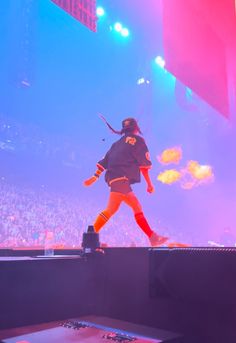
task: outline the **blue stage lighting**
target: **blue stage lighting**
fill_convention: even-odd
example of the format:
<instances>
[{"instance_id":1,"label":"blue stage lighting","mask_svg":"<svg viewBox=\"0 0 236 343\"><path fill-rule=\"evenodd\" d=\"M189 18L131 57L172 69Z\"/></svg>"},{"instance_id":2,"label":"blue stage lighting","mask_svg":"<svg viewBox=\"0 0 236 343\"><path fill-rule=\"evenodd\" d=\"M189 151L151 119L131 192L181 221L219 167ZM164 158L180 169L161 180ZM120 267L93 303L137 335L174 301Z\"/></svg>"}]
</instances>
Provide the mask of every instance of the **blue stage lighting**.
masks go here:
<instances>
[{"instance_id":1,"label":"blue stage lighting","mask_svg":"<svg viewBox=\"0 0 236 343\"><path fill-rule=\"evenodd\" d=\"M166 67L165 66L165 61L161 56L157 56L155 59L155 63L161 67L162 68Z\"/></svg>"},{"instance_id":2,"label":"blue stage lighting","mask_svg":"<svg viewBox=\"0 0 236 343\"><path fill-rule=\"evenodd\" d=\"M146 79L143 77L141 79L140 77L137 81L137 85L141 85L147 83L145 84L150 84L150 80Z\"/></svg>"},{"instance_id":3,"label":"blue stage lighting","mask_svg":"<svg viewBox=\"0 0 236 343\"><path fill-rule=\"evenodd\" d=\"M121 35L124 37L128 37L129 35L130 34L128 29L126 28L122 28L121 31Z\"/></svg>"},{"instance_id":4,"label":"blue stage lighting","mask_svg":"<svg viewBox=\"0 0 236 343\"><path fill-rule=\"evenodd\" d=\"M121 23L117 22L114 24L114 27L115 31L120 32L123 30L122 25Z\"/></svg>"},{"instance_id":5,"label":"blue stage lighting","mask_svg":"<svg viewBox=\"0 0 236 343\"><path fill-rule=\"evenodd\" d=\"M143 78L141 78L137 80L137 84L140 85L144 83L145 83L145 78L141 77Z\"/></svg>"},{"instance_id":6,"label":"blue stage lighting","mask_svg":"<svg viewBox=\"0 0 236 343\"><path fill-rule=\"evenodd\" d=\"M105 11L103 7L97 7L96 12L97 16L100 17L104 16L105 15Z\"/></svg>"}]
</instances>

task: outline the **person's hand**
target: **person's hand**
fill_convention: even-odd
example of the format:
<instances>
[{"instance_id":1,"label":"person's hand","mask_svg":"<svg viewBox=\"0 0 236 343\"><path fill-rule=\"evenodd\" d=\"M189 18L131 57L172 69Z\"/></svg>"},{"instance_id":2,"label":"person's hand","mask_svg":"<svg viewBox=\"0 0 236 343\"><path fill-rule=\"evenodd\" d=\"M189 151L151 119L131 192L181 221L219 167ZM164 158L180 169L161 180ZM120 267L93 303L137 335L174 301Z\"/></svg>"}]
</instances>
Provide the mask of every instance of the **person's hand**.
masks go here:
<instances>
[{"instance_id":1,"label":"person's hand","mask_svg":"<svg viewBox=\"0 0 236 343\"><path fill-rule=\"evenodd\" d=\"M89 178L84 181L83 184L85 186L89 186L93 184L93 183L97 181L97 177L95 176L93 176Z\"/></svg>"},{"instance_id":2,"label":"person's hand","mask_svg":"<svg viewBox=\"0 0 236 343\"><path fill-rule=\"evenodd\" d=\"M147 192L149 193L153 193L155 190L154 186L152 184L148 184L147 188Z\"/></svg>"}]
</instances>

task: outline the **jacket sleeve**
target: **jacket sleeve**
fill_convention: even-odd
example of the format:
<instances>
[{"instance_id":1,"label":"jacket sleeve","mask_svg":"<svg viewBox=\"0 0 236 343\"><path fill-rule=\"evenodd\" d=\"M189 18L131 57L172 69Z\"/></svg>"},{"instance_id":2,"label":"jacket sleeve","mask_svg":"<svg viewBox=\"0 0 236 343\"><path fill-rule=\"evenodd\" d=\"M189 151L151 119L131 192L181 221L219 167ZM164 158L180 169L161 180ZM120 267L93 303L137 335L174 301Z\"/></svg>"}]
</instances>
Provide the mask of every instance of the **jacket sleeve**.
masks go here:
<instances>
[{"instance_id":1,"label":"jacket sleeve","mask_svg":"<svg viewBox=\"0 0 236 343\"><path fill-rule=\"evenodd\" d=\"M106 170L108 166L108 153L110 152L107 152L105 156L99 161L97 163L97 168L102 171Z\"/></svg>"},{"instance_id":2,"label":"jacket sleeve","mask_svg":"<svg viewBox=\"0 0 236 343\"><path fill-rule=\"evenodd\" d=\"M150 159L150 156L147 145L142 137L140 137L139 141L138 139L134 147L134 149L133 153L136 160L140 168L150 169L152 165L152 163Z\"/></svg>"}]
</instances>

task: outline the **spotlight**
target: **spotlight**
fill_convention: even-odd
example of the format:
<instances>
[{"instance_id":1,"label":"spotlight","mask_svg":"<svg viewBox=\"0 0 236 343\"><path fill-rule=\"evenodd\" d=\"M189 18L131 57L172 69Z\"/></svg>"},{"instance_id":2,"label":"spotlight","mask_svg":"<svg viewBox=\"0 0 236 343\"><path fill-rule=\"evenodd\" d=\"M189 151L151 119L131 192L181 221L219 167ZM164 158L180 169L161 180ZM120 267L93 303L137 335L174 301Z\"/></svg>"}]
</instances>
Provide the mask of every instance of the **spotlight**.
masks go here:
<instances>
[{"instance_id":1,"label":"spotlight","mask_svg":"<svg viewBox=\"0 0 236 343\"><path fill-rule=\"evenodd\" d=\"M21 81L21 85L25 87L30 87L31 85L29 81L25 79Z\"/></svg>"},{"instance_id":2,"label":"spotlight","mask_svg":"<svg viewBox=\"0 0 236 343\"><path fill-rule=\"evenodd\" d=\"M137 81L137 85L140 85L146 83L146 84L150 84L150 80L146 79L143 77L141 79L140 77Z\"/></svg>"},{"instance_id":3,"label":"spotlight","mask_svg":"<svg viewBox=\"0 0 236 343\"><path fill-rule=\"evenodd\" d=\"M165 66L165 61L161 56L157 56L155 59L155 63L161 67L162 68L166 67Z\"/></svg>"},{"instance_id":4,"label":"spotlight","mask_svg":"<svg viewBox=\"0 0 236 343\"><path fill-rule=\"evenodd\" d=\"M121 31L121 35L124 37L128 37L129 35L130 34L128 29L126 28L122 28Z\"/></svg>"},{"instance_id":5,"label":"spotlight","mask_svg":"<svg viewBox=\"0 0 236 343\"><path fill-rule=\"evenodd\" d=\"M114 24L114 28L116 30L114 31L121 32L123 28L122 29L122 24L118 22Z\"/></svg>"},{"instance_id":6,"label":"spotlight","mask_svg":"<svg viewBox=\"0 0 236 343\"><path fill-rule=\"evenodd\" d=\"M145 83L145 79L143 78L141 78L137 80L137 84L139 85Z\"/></svg>"},{"instance_id":7,"label":"spotlight","mask_svg":"<svg viewBox=\"0 0 236 343\"><path fill-rule=\"evenodd\" d=\"M97 16L100 17L104 16L105 14L105 10L101 7L97 7L96 12Z\"/></svg>"}]
</instances>

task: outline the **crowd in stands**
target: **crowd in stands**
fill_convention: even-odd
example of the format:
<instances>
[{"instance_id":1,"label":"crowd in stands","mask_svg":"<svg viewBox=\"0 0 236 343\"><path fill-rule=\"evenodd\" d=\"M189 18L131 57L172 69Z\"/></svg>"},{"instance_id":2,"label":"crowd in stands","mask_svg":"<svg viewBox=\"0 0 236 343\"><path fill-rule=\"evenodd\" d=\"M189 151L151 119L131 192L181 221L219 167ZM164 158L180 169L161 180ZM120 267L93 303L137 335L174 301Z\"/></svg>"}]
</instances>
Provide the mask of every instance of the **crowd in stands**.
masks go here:
<instances>
[{"instance_id":1,"label":"crowd in stands","mask_svg":"<svg viewBox=\"0 0 236 343\"><path fill-rule=\"evenodd\" d=\"M82 234L94 220L103 207L99 207L97 199L85 200L79 193L76 195L62 192L59 186L60 192L56 192L51 189L28 183L27 185L17 183L17 171L12 169L10 163L4 172L14 180L8 183L1 173L0 176L0 248L9 247L43 247L45 243L45 238L48 232L53 232L53 244L57 247L80 247L82 242ZM78 153L82 150L73 142L68 139L47 134L37 127L24 124L0 114L0 152L14 152L14 156L21 156L21 152L27 155L24 163L26 170L31 160L31 155L35 157L47 157L42 168L45 169L47 162L55 158L66 165L76 166L79 159ZM149 246L148 239L138 227L131 212L127 214L121 210L113 217L101 231L100 240L104 245L125 247L136 246ZM155 219L150 222L162 234L169 236L174 240L182 242L184 237L180 230L172 232L164 228L160 229L160 224ZM38 167L35 165L36 171L32 168L32 178L37 179ZM3 153L1 163L4 163L6 157ZM30 176L27 172L25 179ZM62 182L66 181L61 175ZM60 173L57 169L57 178Z\"/></svg>"},{"instance_id":2,"label":"crowd in stands","mask_svg":"<svg viewBox=\"0 0 236 343\"><path fill-rule=\"evenodd\" d=\"M32 155L60 160L65 163L71 163L76 165L79 159L79 150L78 142L73 141L71 138L64 136L50 134L40 128L39 126L31 124L24 124L12 118L7 117L0 113L0 150L10 151L14 151L17 153L23 153Z\"/></svg>"},{"instance_id":3,"label":"crowd in stands","mask_svg":"<svg viewBox=\"0 0 236 343\"><path fill-rule=\"evenodd\" d=\"M74 195L55 193L45 189L36 189L20 186L10 185L4 180L0 180L0 248L9 247L43 247L44 245L47 232L53 232L53 246L60 248L71 247L76 248L81 246L83 232L86 231L88 225L92 224L96 216L102 209L95 202L82 199ZM141 230L137 226L131 213L123 213L121 209L109 222L102 230L100 234L100 242L111 247L118 246L122 247L139 246L149 246L148 240ZM171 234L166 230L162 230L162 234ZM184 238L179 236L178 239Z\"/></svg>"},{"instance_id":4,"label":"crowd in stands","mask_svg":"<svg viewBox=\"0 0 236 343\"><path fill-rule=\"evenodd\" d=\"M2 180L0 183L0 247L20 247L43 246L47 232L53 232L55 246L60 247L80 247L83 233L92 222L101 209L97 206L90 202L80 199L73 195L56 194L42 189L35 190L11 185ZM100 235L101 241L110 246L145 246L149 243L143 233L139 230L134 221L132 216L126 216L121 214L111 219Z\"/></svg>"}]
</instances>

